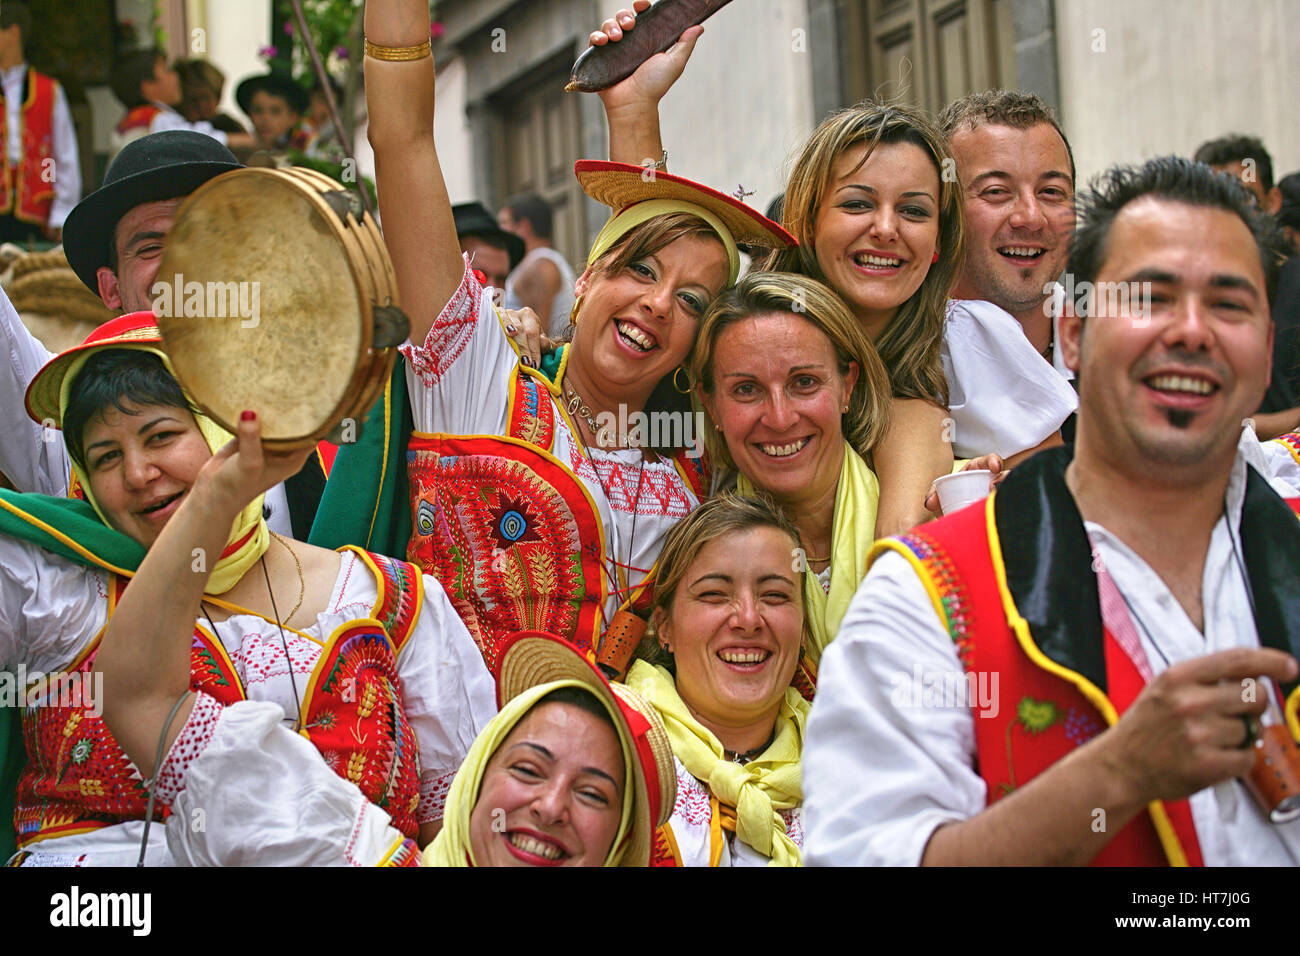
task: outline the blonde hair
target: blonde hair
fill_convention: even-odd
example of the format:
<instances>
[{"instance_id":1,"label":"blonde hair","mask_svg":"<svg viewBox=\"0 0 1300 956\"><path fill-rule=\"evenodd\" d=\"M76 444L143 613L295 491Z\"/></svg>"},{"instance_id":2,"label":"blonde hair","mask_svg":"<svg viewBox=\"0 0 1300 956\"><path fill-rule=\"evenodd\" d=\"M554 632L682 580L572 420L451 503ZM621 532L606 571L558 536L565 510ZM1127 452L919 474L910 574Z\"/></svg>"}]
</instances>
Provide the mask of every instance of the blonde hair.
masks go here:
<instances>
[{"instance_id":1,"label":"blonde hair","mask_svg":"<svg viewBox=\"0 0 1300 956\"><path fill-rule=\"evenodd\" d=\"M964 253L964 235L959 184L945 138L922 111L909 107L868 100L830 115L813 133L793 167L785 195L782 225L800 241L797 248L774 251L763 264L766 269L798 273L825 282L825 277L817 261L814 246L816 217L828 193L838 158L849 148L866 143L864 164L878 145L909 143L925 150L940 177L938 259L930 268L919 289L899 309L875 345L889 373L893 396L919 398L948 406L949 392L940 357L945 309L950 290L960 274Z\"/></svg>"},{"instance_id":2,"label":"blonde hair","mask_svg":"<svg viewBox=\"0 0 1300 956\"><path fill-rule=\"evenodd\" d=\"M745 497L732 493L723 493L708 500L669 530L658 559L654 587L653 608L647 633L637 651L636 657L674 669L673 656L659 645L656 621L670 612L678 590L687 572L705 546L716 539L758 528L773 528L788 536L792 547L791 564L801 605L804 634L810 633L809 609L803 599L803 571L794 569L803 563L796 561L795 550L801 547L797 529L778 507L765 497Z\"/></svg>"},{"instance_id":3,"label":"blonde hair","mask_svg":"<svg viewBox=\"0 0 1300 956\"><path fill-rule=\"evenodd\" d=\"M848 374L850 362L857 362L860 372L849 399L849 410L844 416L843 433L850 446L867 461L888 430L891 392L889 376L881 359L864 330L843 301L829 286L810 278L790 273L752 272L716 300L704 316L693 354L692 376L712 396L716 383L712 360L718 339L725 329L748 318L769 313L790 313L810 323L829 339L837 357L840 374ZM713 463L735 468L725 442L715 427L705 428L706 447Z\"/></svg>"}]
</instances>

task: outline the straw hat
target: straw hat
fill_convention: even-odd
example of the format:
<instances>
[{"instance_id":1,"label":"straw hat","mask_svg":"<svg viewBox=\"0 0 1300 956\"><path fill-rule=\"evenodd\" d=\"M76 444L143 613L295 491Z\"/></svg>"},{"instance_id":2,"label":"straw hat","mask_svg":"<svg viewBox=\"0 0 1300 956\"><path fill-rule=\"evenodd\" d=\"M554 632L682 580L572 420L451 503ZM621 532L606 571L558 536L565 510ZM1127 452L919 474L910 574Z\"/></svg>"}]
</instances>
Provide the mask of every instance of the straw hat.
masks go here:
<instances>
[{"instance_id":1,"label":"straw hat","mask_svg":"<svg viewBox=\"0 0 1300 956\"><path fill-rule=\"evenodd\" d=\"M609 161L581 160L575 164L575 174L581 187L588 196L618 212L646 200L665 199L694 203L717 216L730 230L736 242L768 248L785 248L798 245L797 240L780 225L737 199L690 180L651 168Z\"/></svg>"},{"instance_id":2,"label":"straw hat","mask_svg":"<svg viewBox=\"0 0 1300 956\"><path fill-rule=\"evenodd\" d=\"M621 741L638 759L631 770L635 789L636 807L622 866L648 866L655 831L669 821L676 798L676 770L669 737L655 708L634 690L620 684L610 684L588 660L569 644L552 635L539 632L520 632L503 649L498 680L498 705L502 707L519 694L539 684L560 680L571 680L579 683L597 697L616 718L615 725Z\"/></svg>"},{"instance_id":3,"label":"straw hat","mask_svg":"<svg viewBox=\"0 0 1300 956\"><path fill-rule=\"evenodd\" d=\"M51 422L55 428L62 428L60 404L63 383L76 358L88 352L108 348L141 348L153 351L162 350L161 338L153 312L137 312L114 318L93 331L82 344L66 350L50 360L39 370L27 389L26 408L30 417L38 423Z\"/></svg>"}]
</instances>

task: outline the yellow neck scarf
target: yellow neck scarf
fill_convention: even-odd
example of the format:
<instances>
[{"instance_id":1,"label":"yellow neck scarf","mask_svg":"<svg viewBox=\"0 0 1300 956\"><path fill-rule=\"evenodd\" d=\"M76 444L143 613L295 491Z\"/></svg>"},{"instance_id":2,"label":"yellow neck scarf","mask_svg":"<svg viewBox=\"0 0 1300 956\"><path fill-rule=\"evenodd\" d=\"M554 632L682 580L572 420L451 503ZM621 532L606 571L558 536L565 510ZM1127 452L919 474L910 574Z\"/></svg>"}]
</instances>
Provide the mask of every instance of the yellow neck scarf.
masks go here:
<instances>
[{"instance_id":1,"label":"yellow neck scarf","mask_svg":"<svg viewBox=\"0 0 1300 956\"><path fill-rule=\"evenodd\" d=\"M423 864L427 866L450 867L478 866L471 847L470 820L490 760L515 727L541 698L562 687L588 688L577 680L560 680L535 686L508 702L479 734L452 782L445 807L443 827L434 841L423 853ZM619 829L604 866L619 866L627 836L630 831L636 791L631 767L638 758L629 748L623 734L619 734L625 769L622 815ZM621 715L611 715L617 723Z\"/></svg>"},{"instance_id":2,"label":"yellow neck scarf","mask_svg":"<svg viewBox=\"0 0 1300 956\"><path fill-rule=\"evenodd\" d=\"M812 663L816 665L825 649L836 635L843 617L868 568L867 555L873 543L880 489L876 476L857 453L845 442L843 463L838 483L833 515L830 593L826 593L813 572L805 573L805 598L812 629L806 652ZM754 494L754 485L742 474L738 480L738 490L745 495Z\"/></svg>"},{"instance_id":3,"label":"yellow neck scarf","mask_svg":"<svg viewBox=\"0 0 1300 956\"><path fill-rule=\"evenodd\" d=\"M205 593L220 594L229 591L262 556L269 546L269 530L263 517L264 496L258 495L236 518L223 551L209 577ZM193 416L209 448L214 454L235 437L203 415L195 411ZM98 354L97 350L90 350L72 361L62 381L60 399L60 422L68 406L72 387L81 370L92 355ZM106 525L112 526L94 496L87 476L82 468L72 460L73 482L69 490L79 485L85 498ZM166 355L159 349L143 346L131 346L136 349L149 352L160 357L168 371L174 374Z\"/></svg>"},{"instance_id":4,"label":"yellow neck scarf","mask_svg":"<svg viewBox=\"0 0 1300 956\"><path fill-rule=\"evenodd\" d=\"M674 679L666 669L640 660L633 662L625 683L652 702L664 722L674 754L688 772L708 786L712 795L737 811L737 837L770 859L770 866L801 866L801 851L786 833L783 818L775 811L799 807L802 801L800 761L803 735L810 706L794 688L787 688L778 714L773 742L760 757L742 766L725 758L724 748L713 733L696 721L677 692Z\"/></svg>"}]
</instances>

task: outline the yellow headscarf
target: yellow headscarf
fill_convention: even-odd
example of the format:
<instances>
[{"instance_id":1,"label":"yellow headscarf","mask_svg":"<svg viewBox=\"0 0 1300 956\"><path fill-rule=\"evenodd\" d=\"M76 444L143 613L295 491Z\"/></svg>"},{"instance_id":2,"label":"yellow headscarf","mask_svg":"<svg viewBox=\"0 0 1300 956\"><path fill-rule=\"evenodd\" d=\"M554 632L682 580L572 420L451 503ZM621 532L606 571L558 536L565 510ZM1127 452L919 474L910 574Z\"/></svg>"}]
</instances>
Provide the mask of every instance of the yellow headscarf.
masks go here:
<instances>
[{"instance_id":1,"label":"yellow headscarf","mask_svg":"<svg viewBox=\"0 0 1300 956\"><path fill-rule=\"evenodd\" d=\"M846 441L834 507L832 535L830 594L824 591L815 574L805 573L805 599L812 630L806 653L815 666L823 652L836 635L843 617L867 569L867 555L873 543L880 491L878 478ZM755 491L753 483L742 474L738 479L738 492L751 496Z\"/></svg>"},{"instance_id":2,"label":"yellow headscarf","mask_svg":"<svg viewBox=\"0 0 1300 956\"><path fill-rule=\"evenodd\" d=\"M269 546L269 531L263 516L264 496L260 495L245 507L233 524L226 546L211 573L206 589L207 593L220 594L230 590L261 557ZM59 405L60 423L64 420L75 380L88 360L108 348L123 347L158 355L169 373L175 374L165 353L159 349L142 345L106 345L106 349L87 350L71 359L60 385ZM201 413L194 411L193 416L210 450L215 454L234 437ZM79 485L83 495L106 525L112 526L94 497L87 475L71 454L74 483L68 491Z\"/></svg>"},{"instance_id":3,"label":"yellow headscarf","mask_svg":"<svg viewBox=\"0 0 1300 956\"><path fill-rule=\"evenodd\" d=\"M810 706L794 688L786 688L777 719L774 739L761 756L743 766L727 759L720 741L693 717L677 691L673 677L667 669L637 659L632 665L625 683L651 701L663 720L675 755L688 772L704 783L719 801L737 809L737 837L770 859L770 866L801 866L801 851L786 833L783 818L775 811L796 808L802 803L801 764L802 740Z\"/></svg>"},{"instance_id":4,"label":"yellow headscarf","mask_svg":"<svg viewBox=\"0 0 1300 956\"><path fill-rule=\"evenodd\" d=\"M682 200L658 199L640 202L612 215L594 241L588 256L588 264L593 263L607 252L624 236L634 228L654 218L675 213L688 213L701 219L717 233L727 251L729 266L728 288L735 284L739 274L740 262L739 251L732 232L719 217L701 206Z\"/></svg>"},{"instance_id":5,"label":"yellow headscarf","mask_svg":"<svg viewBox=\"0 0 1300 956\"><path fill-rule=\"evenodd\" d=\"M454 779L449 791L444 813L444 825L433 843L423 853L423 864L427 866L458 867L479 865L473 855L470 834L470 820L488 764L514 728L543 697L559 688L572 687L590 690L589 686L577 680L565 679L537 685L512 698L479 734ZM619 866L632 822L636 791L632 768L639 757L631 751L623 734L618 734L625 768L622 812L618 831L604 866ZM617 725L622 716L610 714Z\"/></svg>"}]
</instances>

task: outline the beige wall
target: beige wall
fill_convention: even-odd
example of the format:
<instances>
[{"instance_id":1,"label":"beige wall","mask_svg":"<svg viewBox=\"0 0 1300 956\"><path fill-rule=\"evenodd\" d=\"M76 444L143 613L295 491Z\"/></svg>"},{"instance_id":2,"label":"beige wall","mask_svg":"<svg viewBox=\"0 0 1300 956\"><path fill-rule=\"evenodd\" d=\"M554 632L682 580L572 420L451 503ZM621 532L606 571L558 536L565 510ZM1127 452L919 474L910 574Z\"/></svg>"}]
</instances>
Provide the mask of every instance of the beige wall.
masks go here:
<instances>
[{"instance_id":1,"label":"beige wall","mask_svg":"<svg viewBox=\"0 0 1300 956\"><path fill-rule=\"evenodd\" d=\"M682 78L661 104L663 139L670 156L670 170L731 194L741 185L756 193L745 200L760 211L784 187L789 154L801 146L815 123L811 75L811 56L834 57L837 51L812 49L806 33L809 27L805 3L788 0L744 0L724 8L710 19ZM795 30L803 31L802 51L797 52Z\"/></svg>"},{"instance_id":2,"label":"beige wall","mask_svg":"<svg viewBox=\"0 0 1300 956\"><path fill-rule=\"evenodd\" d=\"M473 154L470 129L466 115L466 84L467 74L464 60L459 57L438 68L436 83L434 133L440 162L450 198L454 204L479 198L475 193L472 165Z\"/></svg>"},{"instance_id":3,"label":"beige wall","mask_svg":"<svg viewBox=\"0 0 1300 956\"><path fill-rule=\"evenodd\" d=\"M1081 183L1114 162L1132 162L1168 153L1190 155L1201 142L1232 131L1260 136L1273 157L1275 178L1300 168L1300 3L1288 0L1059 0L1055 4L1063 120L1074 150ZM1105 51L1095 52L1092 46L1104 37Z\"/></svg>"},{"instance_id":4,"label":"beige wall","mask_svg":"<svg viewBox=\"0 0 1300 956\"><path fill-rule=\"evenodd\" d=\"M205 57L225 74L227 81L221 105L223 110L248 126L249 122L235 102L234 91L239 81L248 76L266 72L266 62L258 57L258 50L273 42L269 36L270 20L270 0L187 0L186 11L192 41L194 28L205 30L206 53L190 52L190 56Z\"/></svg>"}]
</instances>

